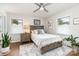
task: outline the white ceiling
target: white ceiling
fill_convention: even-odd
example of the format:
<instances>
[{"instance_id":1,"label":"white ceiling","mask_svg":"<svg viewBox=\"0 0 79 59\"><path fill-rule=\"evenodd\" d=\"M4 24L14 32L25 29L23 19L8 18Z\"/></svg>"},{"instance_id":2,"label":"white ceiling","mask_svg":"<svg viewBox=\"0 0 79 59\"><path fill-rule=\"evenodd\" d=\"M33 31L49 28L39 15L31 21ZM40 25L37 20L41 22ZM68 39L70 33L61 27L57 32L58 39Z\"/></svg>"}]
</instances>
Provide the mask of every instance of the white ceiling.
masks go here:
<instances>
[{"instance_id":1,"label":"white ceiling","mask_svg":"<svg viewBox=\"0 0 79 59\"><path fill-rule=\"evenodd\" d=\"M79 4L75 3L52 3L51 5L47 6L46 5L46 9L50 12L46 13L46 12L42 10L43 11L40 10L34 13L33 12L34 10L38 8L38 6L37 6L33 3L0 3L0 7L1 9L6 11L7 12L11 13L24 15L29 16L41 17L44 18L52 15L56 13L60 12L64 10L66 10L75 6L79 5Z\"/></svg>"}]
</instances>

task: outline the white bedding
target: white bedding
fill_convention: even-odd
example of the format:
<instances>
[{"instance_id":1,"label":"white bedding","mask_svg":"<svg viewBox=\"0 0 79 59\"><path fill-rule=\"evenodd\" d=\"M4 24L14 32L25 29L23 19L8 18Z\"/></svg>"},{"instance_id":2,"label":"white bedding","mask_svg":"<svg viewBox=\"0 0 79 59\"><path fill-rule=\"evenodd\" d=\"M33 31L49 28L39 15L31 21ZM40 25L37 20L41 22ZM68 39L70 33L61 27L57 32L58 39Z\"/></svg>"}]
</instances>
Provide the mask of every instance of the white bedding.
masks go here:
<instances>
[{"instance_id":1,"label":"white bedding","mask_svg":"<svg viewBox=\"0 0 79 59\"><path fill-rule=\"evenodd\" d=\"M31 34L31 38L33 41L38 47L39 48L40 48L47 45L58 41L62 41L61 37L57 35L47 34Z\"/></svg>"}]
</instances>

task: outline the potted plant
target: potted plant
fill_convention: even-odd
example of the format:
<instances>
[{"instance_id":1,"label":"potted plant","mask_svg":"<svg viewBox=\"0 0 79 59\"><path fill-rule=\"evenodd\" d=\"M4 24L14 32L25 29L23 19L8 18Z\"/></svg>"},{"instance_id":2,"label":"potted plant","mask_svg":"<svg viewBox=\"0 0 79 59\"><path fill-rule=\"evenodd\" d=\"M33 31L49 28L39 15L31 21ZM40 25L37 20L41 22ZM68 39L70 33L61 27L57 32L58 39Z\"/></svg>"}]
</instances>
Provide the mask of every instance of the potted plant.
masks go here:
<instances>
[{"instance_id":1,"label":"potted plant","mask_svg":"<svg viewBox=\"0 0 79 59\"><path fill-rule=\"evenodd\" d=\"M3 46L1 48L1 52L4 53L11 51L10 50L10 42L11 38L8 33L3 33L5 34L2 34L1 46Z\"/></svg>"},{"instance_id":2,"label":"potted plant","mask_svg":"<svg viewBox=\"0 0 79 59\"><path fill-rule=\"evenodd\" d=\"M78 52L79 50L79 41L77 44L76 39L78 39L79 37L73 37L73 35L71 35L68 37L63 39L71 43L71 47L73 48L74 52Z\"/></svg>"}]
</instances>

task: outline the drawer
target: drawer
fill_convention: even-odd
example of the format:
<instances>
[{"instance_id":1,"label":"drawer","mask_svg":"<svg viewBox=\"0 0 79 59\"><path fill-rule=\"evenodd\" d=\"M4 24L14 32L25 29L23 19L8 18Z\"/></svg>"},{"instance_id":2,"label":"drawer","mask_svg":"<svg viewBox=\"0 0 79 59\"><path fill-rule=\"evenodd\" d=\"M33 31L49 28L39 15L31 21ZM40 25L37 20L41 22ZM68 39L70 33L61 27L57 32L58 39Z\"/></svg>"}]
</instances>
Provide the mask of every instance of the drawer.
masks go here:
<instances>
[{"instance_id":1,"label":"drawer","mask_svg":"<svg viewBox=\"0 0 79 59\"><path fill-rule=\"evenodd\" d=\"M30 35L28 34L24 35L28 38L30 38Z\"/></svg>"},{"instance_id":2,"label":"drawer","mask_svg":"<svg viewBox=\"0 0 79 59\"><path fill-rule=\"evenodd\" d=\"M27 33L22 33L21 36L21 42L31 41L30 40L30 35Z\"/></svg>"},{"instance_id":3,"label":"drawer","mask_svg":"<svg viewBox=\"0 0 79 59\"><path fill-rule=\"evenodd\" d=\"M25 42L30 41L30 39L21 39L21 42Z\"/></svg>"}]
</instances>

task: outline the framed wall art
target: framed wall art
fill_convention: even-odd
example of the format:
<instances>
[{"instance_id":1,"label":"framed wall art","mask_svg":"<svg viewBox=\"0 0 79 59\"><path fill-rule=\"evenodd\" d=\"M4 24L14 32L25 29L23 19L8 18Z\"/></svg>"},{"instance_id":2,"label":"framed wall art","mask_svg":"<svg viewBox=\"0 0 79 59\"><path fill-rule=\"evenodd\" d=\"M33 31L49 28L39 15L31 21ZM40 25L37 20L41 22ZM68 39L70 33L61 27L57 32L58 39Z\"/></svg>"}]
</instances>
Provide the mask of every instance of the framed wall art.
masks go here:
<instances>
[{"instance_id":1,"label":"framed wall art","mask_svg":"<svg viewBox=\"0 0 79 59\"><path fill-rule=\"evenodd\" d=\"M34 25L40 25L41 23L41 21L37 19L34 19Z\"/></svg>"},{"instance_id":2,"label":"framed wall art","mask_svg":"<svg viewBox=\"0 0 79 59\"><path fill-rule=\"evenodd\" d=\"M58 25L65 25L63 24L69 25L70 23L70 16L65 17L59 18L57 19Z\"/></svg>"},{"instance_id":3,"label":"framed wall art","mask_svg":"<svg viewBox=\"0 0 79 59\"><path fill-rule=\"evenodd\" d=\"M12 18L11 21L11 26L10 33L12 34L16 34L23 33L23 19L16 19Z\"/></svg>"},{"instance_id":4,"label":"framed wall art","mask_svg":"<svg viewBox=\"0 0 79 59\"><path fill-rule=\"evenodd\" d=\"M23 20L21 19L12 19L12 24L21 25L23 25Z\"/></svg>"},{"instance_id":5,"label":"framed wall art","mask_svg":"<svg viewBox=\"0 0 79 59\"><path fill-rule=\"evenodd\" d=\"M77 25L78 23L79 25L79 17L75 17L77 18L73 18L73 24Z\"/></svg>"}]
</instances>

